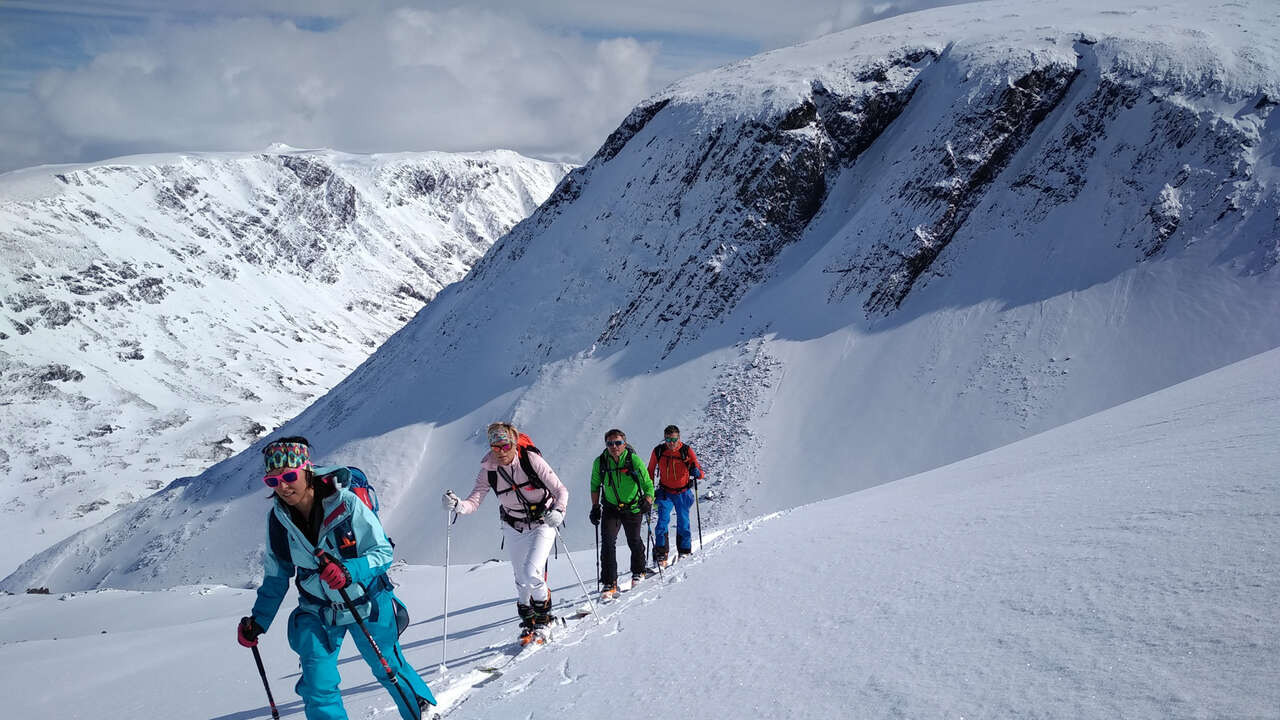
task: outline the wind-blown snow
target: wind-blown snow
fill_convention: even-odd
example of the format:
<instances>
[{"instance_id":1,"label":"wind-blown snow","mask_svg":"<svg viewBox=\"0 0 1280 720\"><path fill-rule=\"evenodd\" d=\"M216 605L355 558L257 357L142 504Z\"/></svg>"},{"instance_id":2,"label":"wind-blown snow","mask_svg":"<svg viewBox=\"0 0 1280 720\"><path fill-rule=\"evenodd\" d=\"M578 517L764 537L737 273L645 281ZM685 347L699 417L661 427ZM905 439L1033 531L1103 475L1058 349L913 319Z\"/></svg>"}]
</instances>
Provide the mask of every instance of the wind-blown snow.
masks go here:
<instances>
[{"instance_id":1,"label":"wind-blown snow","mask_svg":"<svg viewBox=\"0 0 1280 720\"><path fill-rule=\"evenodd\" d=\"M602 607L600 621L585 619L562 631L557 640L493 675L479 671L512 645L516 629L509 564L496 562L451 567L448 645L441 647L442 567L398 566L393 572L414 619L402 640L408 655L453 718L610 717L623 707L694 720L743 716L778 718L877 717L1272 718L1280 707L1280 636L1279 534L1280 354L1277 349L1057 429L921 475L707 533L707 548ZM213 586L146 592L118 591L0 597L0 688L12 717L127 718L145 715L245 720L269 715L252 657L233 641L233 625L252 603L253 592ZM278 624L260 641L266 668L283 717L300 717L295 659ZM347 642L342 661L344 701L353 717L384 717L396 710ZM582 598L572 568L563 554L551 561L550 580L560 608L571 608ZM485 539L470 549L496 556L498 531L485 517L472 516L459 521L486 527ZM594 587L592 553L579 552L573 562ZM589 525L571 520L566 535L590 536Z\"/></svg>"}]
</instances>

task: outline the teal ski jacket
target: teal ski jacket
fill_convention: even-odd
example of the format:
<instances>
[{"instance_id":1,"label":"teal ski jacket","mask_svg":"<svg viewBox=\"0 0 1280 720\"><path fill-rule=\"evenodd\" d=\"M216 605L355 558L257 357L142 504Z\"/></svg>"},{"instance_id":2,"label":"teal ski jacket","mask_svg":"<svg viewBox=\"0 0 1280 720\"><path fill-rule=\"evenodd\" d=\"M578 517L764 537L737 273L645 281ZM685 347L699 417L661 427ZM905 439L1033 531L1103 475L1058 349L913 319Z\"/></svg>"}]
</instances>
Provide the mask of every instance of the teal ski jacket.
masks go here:
<instances>
[{"instance_id":1,"label":"teal ski jacket","mask_svg":"<svg viewBox=\"0 0 1280 720\"><path fill-rule=\"evenodd\" d=\"M263 556L264 576L252 612L253 619L265 630L270 626L287 592L290 578L294 578L299 592L299 609L319 615L327 624L338 625L353 623L354 619L338 591L332 589L318 577L319 565L314 554L315 548L292 520L287 506L277 498L268 517L268 542ZM392 562L392 548L376 515L354 493L337 487L333 493L317 500L322 503L323 517L319 534L319 548L335 558L341 559L353 581L346 591L362 617L367 617L372 598L393 588L386 573Z\"/></svg>"}]
</instances>

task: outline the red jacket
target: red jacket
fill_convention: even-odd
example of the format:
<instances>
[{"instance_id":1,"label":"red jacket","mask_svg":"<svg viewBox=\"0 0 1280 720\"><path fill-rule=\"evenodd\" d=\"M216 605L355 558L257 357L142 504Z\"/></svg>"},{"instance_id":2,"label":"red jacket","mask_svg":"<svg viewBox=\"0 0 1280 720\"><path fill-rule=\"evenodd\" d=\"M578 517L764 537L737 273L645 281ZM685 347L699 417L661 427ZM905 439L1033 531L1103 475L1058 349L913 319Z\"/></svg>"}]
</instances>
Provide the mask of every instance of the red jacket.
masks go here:
<instances>
[{"instance_id":1,"label":"red jacket","mask_svg":"<svg viewBox=\"0 0 1280 720\"><path fill-rule=\"evenodd\" d=\"M669 493L677 493L689 488L691 484L689 466L695 467L697 476L701 477L704 473L692 448L681 442L669 447L664 443L653 449L648 465L649 474L661 488ZM681 451L682 447L687 451L688 466L682 458Z\"/></svg>"}]
</instances>

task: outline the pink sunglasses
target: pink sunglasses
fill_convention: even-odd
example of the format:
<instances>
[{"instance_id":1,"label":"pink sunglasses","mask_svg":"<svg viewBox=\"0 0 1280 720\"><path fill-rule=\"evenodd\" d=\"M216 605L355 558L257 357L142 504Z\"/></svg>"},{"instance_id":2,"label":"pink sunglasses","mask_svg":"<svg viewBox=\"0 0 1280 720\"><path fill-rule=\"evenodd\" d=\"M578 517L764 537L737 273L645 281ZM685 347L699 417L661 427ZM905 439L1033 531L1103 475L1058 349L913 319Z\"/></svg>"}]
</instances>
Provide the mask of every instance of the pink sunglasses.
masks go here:
<instances>
[{"instance_id":1,"label":"pink sunglasses","mask_svg":"<svg viewBox=\"0 0 1280 720\"><path fill-rule=\"evenodd\" d=\"M274 488L278 486L280 482L289 483L295 482L302 477L302 472L297 470L289 470L285 472L276 474L268 474L263 477L264 483L268 486Z\"/></svg>"}]
</instances>

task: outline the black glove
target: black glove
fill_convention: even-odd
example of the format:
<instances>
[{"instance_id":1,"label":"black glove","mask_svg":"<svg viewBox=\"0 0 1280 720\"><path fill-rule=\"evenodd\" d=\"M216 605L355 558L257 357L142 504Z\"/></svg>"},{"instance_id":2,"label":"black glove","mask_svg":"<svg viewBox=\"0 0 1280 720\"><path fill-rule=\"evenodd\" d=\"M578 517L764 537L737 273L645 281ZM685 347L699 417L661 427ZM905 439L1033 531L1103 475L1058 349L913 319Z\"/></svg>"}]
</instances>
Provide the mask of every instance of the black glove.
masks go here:
<instances>
[{"instance_id":1,"label":"black glove","mask_svg":"<svg viewBox=\"0 0 1280 720\"><path fill-rule=\"evenodd\" d=\"M647 514L651 511L653 506L651 501L646 497L642 496L639 500L639 507L642 514Z\"/></svg>"},{"instance_id":2,"label":"black glove","mask_svg":"<svg viewBox=\"0 0 1280 720\"><path fill-rule=\"evenodd\" d=\"M598 504L594 504L589 514L591 524L598 526L601 520L601 506Z\"/></svg>"},{"instance_id":3,"label":"black glove","mask_svg":"<svg viewBox=\"0 0 1280 720\"><path fill-rule=\"evenodd\" d=\"M250 616L246 616L241 618L238 628L238 642L245 647L253 647L257 645L257 639L264 631L262 627Z\"/></svg>"}]
</instances>

